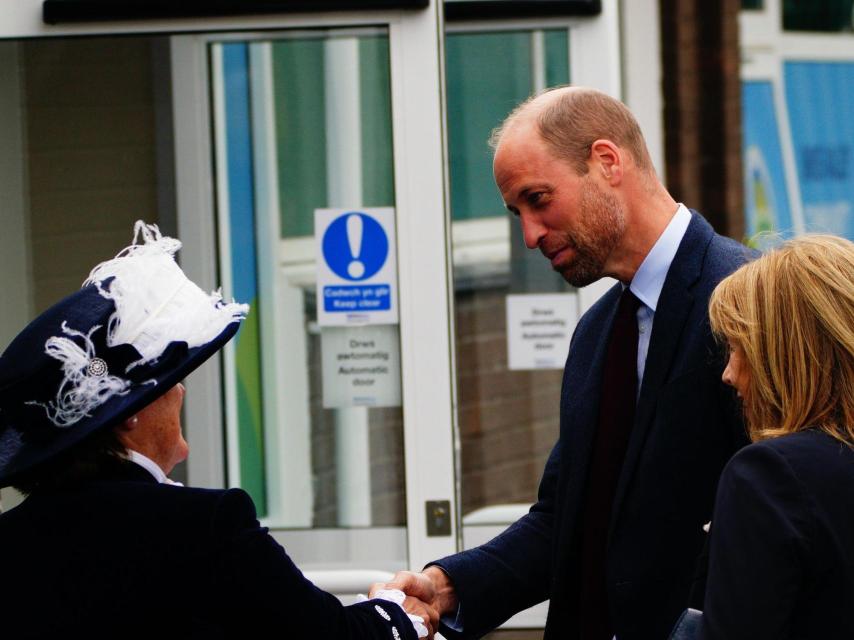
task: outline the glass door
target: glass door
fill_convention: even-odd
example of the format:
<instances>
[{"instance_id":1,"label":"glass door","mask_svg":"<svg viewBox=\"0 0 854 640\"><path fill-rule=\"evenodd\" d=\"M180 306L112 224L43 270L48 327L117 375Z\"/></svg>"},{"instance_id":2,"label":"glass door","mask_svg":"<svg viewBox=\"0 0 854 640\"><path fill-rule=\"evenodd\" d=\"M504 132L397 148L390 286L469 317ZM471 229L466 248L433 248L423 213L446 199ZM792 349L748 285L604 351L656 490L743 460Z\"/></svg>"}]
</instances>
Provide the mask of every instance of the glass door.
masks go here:
<instances>
[{"instance_id":1,"label":"glass door","mask_svg":"<svg viewBox=\"0 0 854 640\"><path fill-rule=\"evenodd\" d=\"M396 316L358 318L342 326L323 326L318 311L318 244L314 234L320 209L360 210L394 207L388 37L385 29L362 30L301 32L272 40L211 42L218 215L221 272L230 274L228 287L240 300L251 300L255 312L237 339L226 379L228 480L250 492L267 522L274 528L404 526L405 507L399 335ZM365 237L345 230L353 260L361 256ZM388 283L397 299L396 272ZM394 234L385 241L394 249Z\"/></svg>"},{"instance_id":2,"label":"glass door","mask_svg":"<svg viewBox=\"0 0 854 640\"><path fill-rule=\"evenodd\" d=\"M249 490L266 524L275 530L372 528L385 549L396 549L384 566L392 570L404 567L406 504L398 315L343 312L342 324L326 324L327 315L319 263L337 258L342 246L326 255L314 232L329 209L339 212L351 263L367 256L373 236L364 231L378 209L392 213L395 205L388 30L372 27L355 30L320 29L248 41L210 42L220 267L235 298L251 301L254 311L228 355L225 378L227 483ZM383 262L395 262L396 235L393 224L375 235L386 243ZM396 308L399 294L396 269L383 281ZM328 227L325 237L334 237L335 228ZM318 549L320 563L326 550Z\"/></svg>"},{"instance_id":3,"label":"glass door","mask_svg":"<svg viewBox=\"0 0 854 640\"><path fill-rule=\"evenodd\" d=\"M209 198L214 220L179 214L179 223L209 241L199 243L195 258L216 265L226 296L252 303L253 313L226 353L221 376L209 371L210 383L222 387L222 445L212 444L207 459L189 469L190 482L239 486L251 493L263 522L313 580L343 596L354 593L402 568L416 567L457 549L448 286L439 54L435 28L438 11L393 15L384 20L321 20L274 32L173 37L173 69L197 69L184 83L176 76L176 117L188 126L187 146L176 140L177 153L196 153L199 173L210 172L206 196L205 179L187 182L183 191L187 204ZM202 99L210 107L207 114L192 113ZM187 409L202 417L211 407L196 405ZM200 69L210 82L198 85Z\"/></svg>"}]
</instances>

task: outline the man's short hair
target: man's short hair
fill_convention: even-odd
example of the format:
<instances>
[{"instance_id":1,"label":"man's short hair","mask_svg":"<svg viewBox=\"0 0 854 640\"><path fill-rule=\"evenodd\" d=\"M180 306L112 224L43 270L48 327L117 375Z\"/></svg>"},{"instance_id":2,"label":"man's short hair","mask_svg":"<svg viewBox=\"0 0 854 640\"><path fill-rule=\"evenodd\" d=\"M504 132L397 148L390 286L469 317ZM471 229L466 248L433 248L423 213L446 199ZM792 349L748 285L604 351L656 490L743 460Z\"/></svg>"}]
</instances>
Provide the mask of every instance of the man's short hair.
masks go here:
<instances>
[{"instance_id":1,"label":"man's short hair","mask_svg":"<svg viewBox=\"0 0 854 640\"><path fill-rule=\"evenodd\" d=\"M598 90L578 87L569 88L561 86L548 89L529 98L514 109L499 127L494 130L490 138L490 145L495 149L509 127L535 109L532 114L541 137L555 156L569 162L580 176L587 173L592 144L599 139L608 139L629 152L638 168L646 172L652 171L652 163L639 124L629 109L620 101ZM531 105L546 96L556 92L560 92L540 108Z\"/></svg>"}]
</instances>

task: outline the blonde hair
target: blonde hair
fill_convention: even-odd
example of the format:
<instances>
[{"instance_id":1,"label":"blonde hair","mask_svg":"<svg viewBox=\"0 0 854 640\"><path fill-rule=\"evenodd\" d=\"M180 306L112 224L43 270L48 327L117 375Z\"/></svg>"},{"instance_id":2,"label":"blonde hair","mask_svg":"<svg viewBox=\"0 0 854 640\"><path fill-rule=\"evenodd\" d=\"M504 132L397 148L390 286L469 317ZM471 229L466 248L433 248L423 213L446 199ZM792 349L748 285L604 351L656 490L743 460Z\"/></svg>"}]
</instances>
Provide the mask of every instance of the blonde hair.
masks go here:
<instances>
[{"instance_id":1,"label":"blonde hair","mask_svg":"<svg viewBox=\"0 0 854 640\"><path fill-rule=\"evenodd\" d=\"M513 123L533 110L534 118L540 135L555 157L568 161L575 168L577 175L585 175L588 171L588 161L593 143L599 139L607 139L628 151L638 168L646 172L652 172L652 163L638 122L629 109L620 101L600 91L591 88L559 86L550 88L532 96L517 106L493 132L489 140L490 146L495 149L504 133ZM531 103L540 103L547 100L540 109ZM553 95L551 101L545 96Z\"/></svg>"},{"instance_id":2,"label":"blonde hair","mask_svg":"<svg viewBox=\"0 0 854 640\"><path fill-rule=\"evenodd\" d=\"M849 445L854 445L854 243L842 238L826 235L813 235L791 240L742 267L721 282L711 295L709 313L713 333L743 350L749 374L744 400L744 412L750 437L754 441L780 436L814 427Z\"/></svg>"}]
</instances>

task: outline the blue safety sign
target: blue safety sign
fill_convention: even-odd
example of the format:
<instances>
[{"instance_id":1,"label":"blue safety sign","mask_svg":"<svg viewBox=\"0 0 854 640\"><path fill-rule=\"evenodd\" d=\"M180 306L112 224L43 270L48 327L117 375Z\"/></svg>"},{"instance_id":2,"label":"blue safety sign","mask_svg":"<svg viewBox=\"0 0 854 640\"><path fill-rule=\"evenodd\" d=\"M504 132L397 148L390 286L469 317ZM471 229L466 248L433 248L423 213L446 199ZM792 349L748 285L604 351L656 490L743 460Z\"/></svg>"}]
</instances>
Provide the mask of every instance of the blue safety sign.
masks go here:
<instances>
[{"instance_id":1,"label":"blue safety sign","mask_svg":"<svg viewBox=\"0 0 854 640\"><path fill-rule=\"evenodd\" d=\"M315 211L315 235L319 256L317 268L318 321L322 326L364 324L397 324L396 287L396 268L394 239L394 210L389 208L372 208L363 210L321 209Z\"/></svg>"},{"instance_id":2,"label":"blue safety sign","mask_svg":"<svg viewBox=\"0 0 854 640\"><path fill-rule=\"evenodd\" d=\"M382 227L374 218L359 212L348 212L334 220L325 231L322 241L322 250L324 259L331 270L342 279L359 282L369 279L379 271L388 257L389 243L385 232Z\"/></svg>"}]
</instances>

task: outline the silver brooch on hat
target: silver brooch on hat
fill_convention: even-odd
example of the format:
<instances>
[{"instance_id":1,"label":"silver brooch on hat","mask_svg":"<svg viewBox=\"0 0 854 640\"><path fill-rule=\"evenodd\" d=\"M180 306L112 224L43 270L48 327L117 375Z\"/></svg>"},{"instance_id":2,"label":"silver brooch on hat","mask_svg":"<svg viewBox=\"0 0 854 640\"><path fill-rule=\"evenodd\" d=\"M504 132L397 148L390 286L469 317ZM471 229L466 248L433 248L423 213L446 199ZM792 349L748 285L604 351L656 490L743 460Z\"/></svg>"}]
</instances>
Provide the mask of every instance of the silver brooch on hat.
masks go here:
<instances>
[{"instance_id":1,"label":"silver brooch on hat","mask_svg":"<svg viewBox=\"0 0 854 640\"><path fill-rule=\"evenodd\" d=\"M108 374L108 367L106 362L102 359L98 357L93 357L87 366L87 375L94 377L102 377Z\"/></svg>"},{"instance_id":2,"label":"silver brooch on hat","mask_svg":"<svg viewBox=\"0 0 854 640\"><path fill-rule=\"evenodd\" d=\"M107 363L102 358L95 356L95 348L91 336L101 325L95 325L86 334L69 328L65 321L60 325L65 336L56 336L49 338L45 344L45 353L61 362L64 376L61 382L54 401L46 403L31 401L27 403L44 407L49 419L58 427L67 427L72 426L111 397L118 395L124 395L129 391L130 383L126 380L109 374Z\"/></svg>"}]
</instances>

